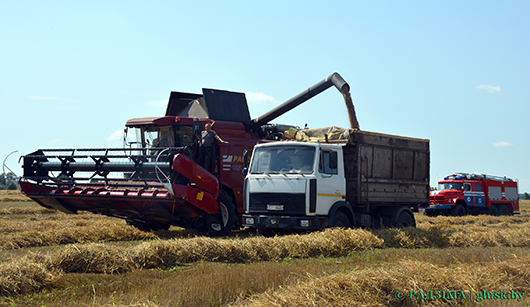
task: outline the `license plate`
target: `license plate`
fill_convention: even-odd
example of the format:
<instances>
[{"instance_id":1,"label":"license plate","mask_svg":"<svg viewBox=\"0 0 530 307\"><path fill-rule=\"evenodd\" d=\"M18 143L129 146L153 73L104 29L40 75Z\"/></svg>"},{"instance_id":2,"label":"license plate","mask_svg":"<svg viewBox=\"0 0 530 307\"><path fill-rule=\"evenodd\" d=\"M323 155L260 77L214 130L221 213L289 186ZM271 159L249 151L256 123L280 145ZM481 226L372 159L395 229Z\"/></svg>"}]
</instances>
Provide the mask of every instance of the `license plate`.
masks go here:
<instances>
[{"instance_id":1,"label":"license plate","mask_svg":"<svg viewBox=\"0 0 530 307\"><path fill-rule=\"evenodd\" d=\"M267 210L274 211L282 211L284 210L284 206L282 205L269 205L271 204L267 205Z\"/></svg>"}]
</instances>

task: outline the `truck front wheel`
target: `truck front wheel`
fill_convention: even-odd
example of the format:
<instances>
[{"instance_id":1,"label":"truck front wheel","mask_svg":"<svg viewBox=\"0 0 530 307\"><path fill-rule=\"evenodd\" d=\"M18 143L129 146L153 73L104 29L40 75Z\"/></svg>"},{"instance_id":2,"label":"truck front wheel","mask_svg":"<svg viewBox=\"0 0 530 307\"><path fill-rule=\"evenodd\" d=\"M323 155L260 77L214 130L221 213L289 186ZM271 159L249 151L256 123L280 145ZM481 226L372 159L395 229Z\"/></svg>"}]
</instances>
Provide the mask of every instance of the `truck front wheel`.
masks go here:
<instances>
[{"instance_id":1,"label":"truck front wheel","mask_svg":"<svg viewBox=\"0 0 530 307\"><path fill-rule=\"evenodd\" d=\"M462 216L466 215L466 211L463 205L461 204L456 204L451 210L451 215L454 216Z\"/></svg>"},{"instance_id":2,"label":"truck front wheel","mask_svg":"<svg viewBox=\"0 0 530 307\"><path fill-rule=\"evenodd\" d=\"M351 223L349 219L346 214L340 211L334 213L330 226L333 227L340 227L349 228L351 227Z\"/></svg>"}]
</instances>

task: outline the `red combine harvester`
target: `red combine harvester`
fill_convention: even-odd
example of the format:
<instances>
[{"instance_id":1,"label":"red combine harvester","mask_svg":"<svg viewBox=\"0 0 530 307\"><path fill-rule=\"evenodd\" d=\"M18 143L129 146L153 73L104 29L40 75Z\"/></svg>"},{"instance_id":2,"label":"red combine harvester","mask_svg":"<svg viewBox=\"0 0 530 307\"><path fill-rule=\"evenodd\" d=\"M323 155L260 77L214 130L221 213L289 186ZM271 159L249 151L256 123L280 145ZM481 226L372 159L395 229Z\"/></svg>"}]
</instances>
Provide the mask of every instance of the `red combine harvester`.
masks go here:
<instances>
[{"instance_id":1,"label":"red combine harvester","mask_svg":"<svg viewBox=\"0 0 530 307\"><path fill-rule=\"evenodd\" d=\"M135 135L135 142L126 142L130 137L124 137L125 148L113 149L40 149L23 157L23 175L19 183L23 192L42 206L73 214L84 211L125 219L130 224L144 230L168 229L171 225L202 230L205 234L214 236L227 235L234 229L241 226L241 216L243 212L243 164L247 151L252 149L258 142L281 140L284 132L292 126L269 124L267 123L334 85L345 97L349 95L349 86L337 72L258 118L251 120L245 94L204 88L202 94L171 92L165 117L130 119L126 124L125 135ZM214 144L214 155L215 165L211 173L198 164L200 155L199 136L205 124L215 121L212 129L229 144Z\"/></svg>"},{"instance_id":2,"label":"red combine harvester","mask_svg":"<svg viewBox=\"0 0 530 307\"><path fill-rule=\"evenodd\" d=\"M518 186L517 182L510 178L479 174L463 173L457 173L446 177L439 182L438 189L430 191L430 203L429 207L419 208L424 210L424 214L430 216L435 216L440 214L458 216L469 214L474 214L507 215L520 214L519 207Z\"/></svg>"}]
</instances>

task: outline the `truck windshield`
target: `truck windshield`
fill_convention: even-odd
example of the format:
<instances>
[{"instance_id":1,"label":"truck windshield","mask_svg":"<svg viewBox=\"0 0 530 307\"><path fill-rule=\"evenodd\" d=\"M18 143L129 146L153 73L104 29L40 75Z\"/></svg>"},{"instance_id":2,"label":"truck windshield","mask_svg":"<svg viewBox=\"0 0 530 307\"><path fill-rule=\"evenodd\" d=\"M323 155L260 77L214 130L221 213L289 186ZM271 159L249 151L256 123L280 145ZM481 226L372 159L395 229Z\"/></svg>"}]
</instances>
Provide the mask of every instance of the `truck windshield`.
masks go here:
<instances>
[{"instance_id":1,"label":"truck windshield","mask_svg":"<svg viewBox=\"0 0 530 307\"><path fill-rule=\"evenodd\" d=\"M463 190L463 183L455 182L446 182L444 183L439 183L438 188L438 190Z\"/></svg>"},{"instance_id":2,"label":"truck windshield","mask_svg":"<svg viewBox=\"0 0 530 307\"><path fill-rule=\"evenodd\" d=\"M272 147L266 147L256 148L253 153L252 164L250 169L250 173L257 174L275 174L273 173L294 174L298 173L305 174L309 174L313 173L315 154L315 148L310 146L276 146Z\"/></svg>"}]
</instances>

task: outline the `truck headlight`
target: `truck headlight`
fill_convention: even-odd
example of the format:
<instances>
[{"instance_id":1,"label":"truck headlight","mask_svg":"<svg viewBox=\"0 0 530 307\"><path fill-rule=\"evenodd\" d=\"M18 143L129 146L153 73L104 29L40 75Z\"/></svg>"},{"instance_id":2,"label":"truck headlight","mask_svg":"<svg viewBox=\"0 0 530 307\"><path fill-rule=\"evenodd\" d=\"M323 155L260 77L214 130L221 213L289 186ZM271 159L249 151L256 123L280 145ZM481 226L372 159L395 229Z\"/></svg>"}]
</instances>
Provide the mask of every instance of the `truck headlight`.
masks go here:
<instances>
[{"instance_id":1,"label":"truck headlight","mask_svg":"<svg viewBox=\"0 0 530 307\"><path fill-rule=\"evenodd\" d=\"M309 220L300 220L300 226L303 227L309 227L310 225L310 224Z\"/></svg>"},{"instance_id":2,"label":"truck headlight","mask_svg":"<svg viewBox=\"0 0 530 307\"><path fill-rule=\"evenodd\" d=\"M254 218L245 218L245 224L254 225Z\"/></svg>"}]
</instances>

